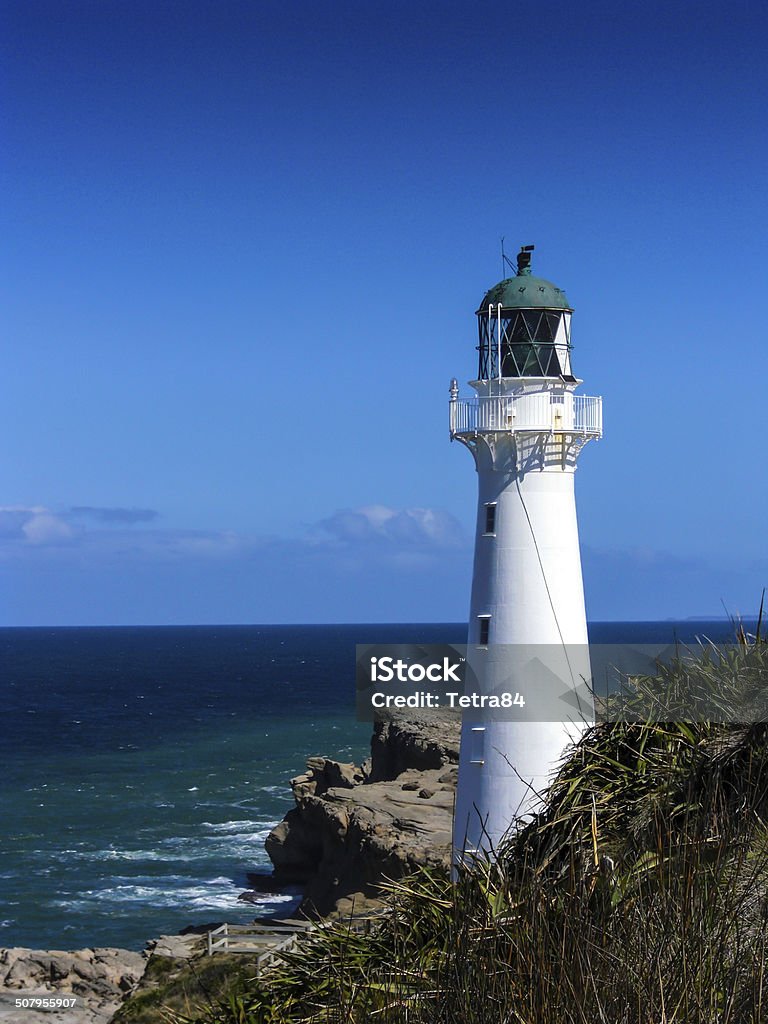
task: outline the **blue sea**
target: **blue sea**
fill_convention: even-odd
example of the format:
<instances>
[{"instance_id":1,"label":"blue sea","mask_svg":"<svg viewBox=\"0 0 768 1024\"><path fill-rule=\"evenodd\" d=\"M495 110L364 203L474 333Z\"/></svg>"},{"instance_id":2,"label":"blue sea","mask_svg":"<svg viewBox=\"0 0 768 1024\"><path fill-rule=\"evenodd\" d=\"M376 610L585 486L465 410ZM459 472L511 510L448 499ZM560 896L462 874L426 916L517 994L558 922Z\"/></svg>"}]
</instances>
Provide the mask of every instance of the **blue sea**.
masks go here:
<instances>
[{"instance_id":1,"label":"blue sea","mask_svg":"<svg viewBox=\"0 0 768 1024\"><path fill-rule=\"evenodd\" d=\"M247 872L269 872L263 839L293 804L288 782L314 753L357 763L369 754L370 726L354 718L355 645L359 643L464 643L465 624L388 625L53 628L0 628L0 698L2 702L2 769L0 773L0 946L73 949L100 944L141 949L148 938L215 921L248 922L260 913L291 911L296 893L270 894L254 905L237 898L248 888ZM713 640L729 640L734 632L727 621L691 621L675 623L595 623L589 628L593 642L661 643L704 635Z\"/></svg>"}]
</instances>

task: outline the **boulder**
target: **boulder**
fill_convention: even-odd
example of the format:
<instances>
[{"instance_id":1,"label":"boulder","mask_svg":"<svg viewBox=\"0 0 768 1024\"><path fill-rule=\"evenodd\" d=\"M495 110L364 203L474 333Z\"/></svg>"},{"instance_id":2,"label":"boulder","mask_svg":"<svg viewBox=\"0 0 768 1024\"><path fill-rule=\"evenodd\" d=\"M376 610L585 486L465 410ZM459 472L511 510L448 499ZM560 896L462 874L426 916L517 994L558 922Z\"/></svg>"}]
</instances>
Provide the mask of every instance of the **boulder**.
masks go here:
<instances>
[{"instance_id":1,"label":"boulder","mask_svg":"<svg viewBox=\"0 0 768 1024\"><path fill-rule=\"evenodd\" d=\"M19 948L0 949L0 991L10 995L17 991L40 996L65 995L78 997L77 1007L64 1010L67 1024L106 1024L127 994L135 988L144 973L147 961L146 954L120 949L103 947L70 952ZM55 1012L25 1008L17 1010L12 1001L6 999L0 1003L0 1022L13 1024L22 1019L24 1024L50 1023L63 1019Z\"/></svg>"},{"instance_id":2,"label":"boulder","mask_svg":"<svg viewBox=\"0 0 768 1024\"><path fill-rule=\"evenodd\" d=\"M449 712L433 712L405 717L393 714L374 726L370 762L358 767L317 757L309 758L306 772L291 782L296 805L272 832L265 843L278 882L304 883L303 912L318 916L375 903L381 881L403 877L421 866L449 868L453 806L458 764L460 717Z\"/></svg>"},{"instance_id":3,"label":"boulder","mask_svg":"<svg viewBox=\"0 0 768 1024\"><path fill-rule=\"evenodd\" d=\"M447 711L412 712L407 717L394 713L387 714L384 720L375 723L371 744L371 768L369 773L371 782L386 781L396 778L409 768L424 771L442 768L447 765L458 764L460 736L460 714Z\"/></svg>"}]
</instances>

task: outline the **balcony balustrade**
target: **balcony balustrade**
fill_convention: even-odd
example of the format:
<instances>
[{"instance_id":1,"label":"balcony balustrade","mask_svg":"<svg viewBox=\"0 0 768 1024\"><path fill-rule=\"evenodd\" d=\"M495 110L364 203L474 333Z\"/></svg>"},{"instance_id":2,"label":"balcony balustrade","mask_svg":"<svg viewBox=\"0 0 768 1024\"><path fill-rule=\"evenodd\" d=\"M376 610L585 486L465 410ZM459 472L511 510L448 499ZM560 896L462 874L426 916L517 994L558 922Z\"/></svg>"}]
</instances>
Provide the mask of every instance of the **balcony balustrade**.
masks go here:
<instances>
[{"instance_id":1,"label":"balcony balustrade","mask_svg":"<svg viewBox=\"0 0 768 1024\"><path fill-rule=\"evenodd\" d=\"M561 433L576 434L589 438L602 437L602 398L572 394L554 395L548 392L530 394L479 397L469 400L454 399L450 403L450 437L480 433Z\"/></svg>"}]
</instances>

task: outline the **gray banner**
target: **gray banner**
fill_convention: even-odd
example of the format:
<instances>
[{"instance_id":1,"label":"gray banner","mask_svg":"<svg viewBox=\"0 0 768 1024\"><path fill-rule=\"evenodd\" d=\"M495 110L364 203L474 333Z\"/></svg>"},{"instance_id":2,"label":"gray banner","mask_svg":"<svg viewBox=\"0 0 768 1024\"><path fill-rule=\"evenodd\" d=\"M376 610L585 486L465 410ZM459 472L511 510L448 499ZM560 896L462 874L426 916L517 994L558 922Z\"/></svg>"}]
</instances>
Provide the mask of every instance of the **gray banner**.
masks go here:
<instances>
[{"instance_id":1,"label":"gray banner","mask_svg":"<svg viewBox=\"0 0 768 1024\"><path fill-rule=\"evenodd\" d=\"M452 710L474 720L593 722L598 721L673 721L739 723L768 721L768 650L765 645L644 645L622 644L566 645L409 645L374 644L357 646L356 673L356 707L359 720L374 721L394 712Z\"/></svg>"}]
</instances>

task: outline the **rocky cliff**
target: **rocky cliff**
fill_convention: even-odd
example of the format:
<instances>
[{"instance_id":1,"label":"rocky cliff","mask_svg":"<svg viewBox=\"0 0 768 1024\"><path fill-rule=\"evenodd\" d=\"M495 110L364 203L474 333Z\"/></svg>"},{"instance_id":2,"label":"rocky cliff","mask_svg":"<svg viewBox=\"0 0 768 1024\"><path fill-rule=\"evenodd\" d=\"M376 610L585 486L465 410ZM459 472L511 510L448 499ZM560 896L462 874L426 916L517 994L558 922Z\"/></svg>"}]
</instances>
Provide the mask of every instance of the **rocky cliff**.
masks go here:
<instances>
[{"instance_id":1,"label":"rocky cliff","mask_svg":"<svg viewBox=\"0 0 768 1024\"><path fill-rule=\"evenodd\" d=\"M306 886L302 909L320 915L347 910L354 899L356 907L376 897L378 884L385 878L398 879L423 865L449 867L451 830L458 761L460 722L459 714L432 712L405 716L394 714L374 726L370 759L358 766L316 757L308 758L306 772L291 781L295 806L269 835L265 846L274 866L275 879L281 883L300 883Z\"/></svg>"},{"instance_id":2,"label":"rocky cliff","mask_svg":"<svg viewBox=\"0 0 768 1024\"><path fill-rule=\"evenodd\" d=\"M147 954L113 948L88 948L73 952L35 950L23 948L0 948L0 1023L9 1024L34 1024L38 1022L76 1024L103 1024L110 1019L127 993L131 992L143 975L147 962ZM34 1004L16 1007L16 998L49 999L59 997L76 999L76 1006L57 1009L36 1009Z\"/></svg>"}]
</instances>

